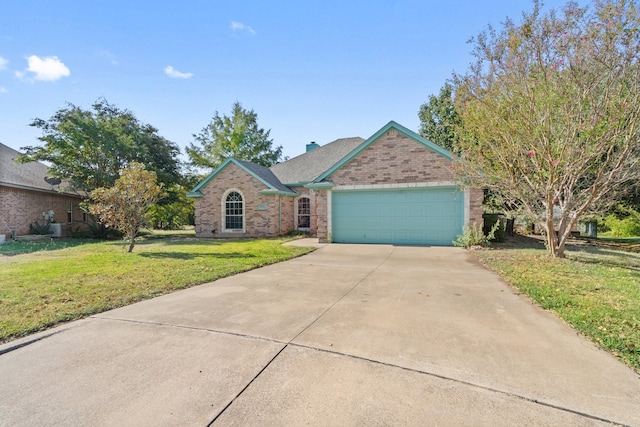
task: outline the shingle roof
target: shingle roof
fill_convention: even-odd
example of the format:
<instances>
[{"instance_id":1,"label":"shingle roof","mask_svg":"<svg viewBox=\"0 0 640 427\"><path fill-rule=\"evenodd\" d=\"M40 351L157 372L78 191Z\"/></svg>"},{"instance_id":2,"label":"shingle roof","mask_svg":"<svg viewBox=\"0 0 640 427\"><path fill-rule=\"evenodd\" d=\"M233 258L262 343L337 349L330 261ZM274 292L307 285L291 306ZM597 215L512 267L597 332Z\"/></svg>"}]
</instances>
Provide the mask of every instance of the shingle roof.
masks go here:
<instances>
[{"instance_id":1,"label":"shingle roof","mask_svg":"<svg viewBox=\"0 0 640 427\"><path fill-rule=\"evenodd\" d=\"M284 185L269 168L246 161L234 159L238 163L239 163L256 176L260 178L276 190L286 192L291 192L291 189Z\"/></svg>"},{"instance_id":2,"label":"shingle roof","mask_svg":"<svg viewBox=\"0 0 640 427\"><path fill-rule=\"evenodd\" d=\"M21 154L19 152L1 143L0 144L0 184L11 187L50 192L60 192L61 186L57 185L53 186L43 180L48 176L49 170L47 166L39 162L19 163L14 160ZM62 192L65 194L78 196L81 194L66 192ZM63 181L62 187L66 186Z\"/></svg>"},{"instance_id":3,"label":"shingle roof","mask_svg":"<svg viewBox=\"0 0 640 427\"><path fill-rule=\"evenodd\" d=\"M365 140L359 137L353 137L351 138L341 138L291 159L273 166L270 170L282 183L287 184L305 183L310 182L322 174L360 145Z\"/></svg>"},{"instance_id":4,"label":"shingle roof","mask_svg":"<svg viewBox=\"0 0 640 427\"><path fill-rule=\"evenodd\" d=\"M52 190L52 187L43 180L48 174L48 167L41 163L33 162L22 164L14 161L21 153L5 145L0 143L0 184L16 187L44 190Z\"/></svg>"}]
</instances>

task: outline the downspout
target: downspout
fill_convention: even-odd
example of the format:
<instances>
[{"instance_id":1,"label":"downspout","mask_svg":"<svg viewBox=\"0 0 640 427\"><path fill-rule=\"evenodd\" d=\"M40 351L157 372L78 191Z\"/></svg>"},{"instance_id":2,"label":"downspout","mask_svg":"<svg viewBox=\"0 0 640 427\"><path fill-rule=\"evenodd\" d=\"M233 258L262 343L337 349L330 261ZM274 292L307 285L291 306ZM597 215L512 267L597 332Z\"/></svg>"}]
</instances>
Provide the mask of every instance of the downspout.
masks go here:
<instances>
[{"instance_id":1,"label":"downspout","mask_svg":"<svg viewBox=\"0 0 640 427\"><path fill-rule=\"evenodd\" d=\"M281 212L282 205L281 207L282 196L280 194L278 197L278 216L279 214L278 221L278 237L281 237L282 217Z\"/></svg>"}]
</instances>

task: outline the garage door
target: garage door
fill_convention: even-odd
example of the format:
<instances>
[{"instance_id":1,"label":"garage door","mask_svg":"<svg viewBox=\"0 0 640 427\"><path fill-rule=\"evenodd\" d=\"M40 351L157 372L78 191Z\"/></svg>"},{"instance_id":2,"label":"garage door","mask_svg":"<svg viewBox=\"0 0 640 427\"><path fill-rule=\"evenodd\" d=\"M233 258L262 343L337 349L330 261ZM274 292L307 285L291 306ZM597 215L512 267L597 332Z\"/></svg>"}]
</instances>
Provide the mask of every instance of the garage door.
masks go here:
<instances>
[{"instance_id":1,"label":"garage door","mask_svg":"<svg viewBox=\"0 0 640 427\"><path fill-rule=\"evenodd\" d=\"M461 233L464 219L464 194L454 187L440 187L424 189L404 189L349 191L332 191L332 241L338 243L374 243L420 245L452 245L452 241Z\"/></svg>"}]
</instances>

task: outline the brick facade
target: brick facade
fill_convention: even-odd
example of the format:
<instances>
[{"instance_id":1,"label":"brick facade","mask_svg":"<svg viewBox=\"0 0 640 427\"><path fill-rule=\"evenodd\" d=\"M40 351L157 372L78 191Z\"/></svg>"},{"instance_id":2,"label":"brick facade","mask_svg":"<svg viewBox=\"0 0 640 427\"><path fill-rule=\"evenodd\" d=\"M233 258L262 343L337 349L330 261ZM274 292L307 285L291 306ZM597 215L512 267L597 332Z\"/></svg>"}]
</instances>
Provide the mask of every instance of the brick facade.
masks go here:
<instances>
[{"instance_id":1,"label":"brick facade","mask_svg":"<svg viewBox=\"0 0 640 427\"><path fill-rule=\"evenodd\" d=\"M202 189L203 197L196 199L195 206L195 229L197 237L215 237L222 238L245 237L263 237L277 235L279 223L278 216L279 208L278 204L280 196L264 195L259 192L266 189L265 185L236 165L230 164L217 175L212 183ZM244 206L244 231L224 231L224 212L225 197L231 189L237 191L242 195Z\"/></svg>"},{"instance_id":2,"label":"brick facade","mask_svg":"<svg viewBox=\"0 0 640 427\"><path fill-rule=\"evenodd\" d=\"M63 224L62 231L65 236L70 235L71 231L79 228L84 230L83 213L79 206L82 198L53 192L35 191L4 186L0 186L0 219L5 221L10 228L18 235L30 234L29 225L37 221L42 225L44 217L41 212L53 210L55 222ZM9 238L10 234L4 222L0 221L0 233ZM72 203L72 221L68 222L68 204Z\"/></svg>"},{"instance_id":3,"label":"brick facade","mask_svg":"<svg viewBox=\"0 0 640 427\"><path fill-rule=\"evenodd\" d=\"M217 172L213 179L199 190L203 197L196 198L196 236L201 237L227 238L232 237L263 237L284 235L297 228L297 216L298 200L302 197L309 197L311 217L309 231L322 242L331 241L331 190L312 190L303 186L290 188L299 195L293 196L263 195L259 192L269 189L266 183L231 161L223 170ZM451 169L451 160L395 128L391 128L326 179L333 184L335 190L351 188L390 188L442 186L455 186L456 179ZM244 231L224 231L224 199L230 190L237 191L242 195L244 203ZM465 218L468 224L482 224L482 212L483 190L468 188L465 192Z\"/></svg>"},{"instance_id":4,"label":"brick facade","mask_svg":"<svg viewBox=\"0 0 640 427\"><path fill-rule=\"evenodd\" d=\"M335 185L379 184L431 182L438 181L445 182L453 182L455 178L450 168L451 161L395 130L391 129L340 169L329 178Z\"/></svg>"}]
</instances>

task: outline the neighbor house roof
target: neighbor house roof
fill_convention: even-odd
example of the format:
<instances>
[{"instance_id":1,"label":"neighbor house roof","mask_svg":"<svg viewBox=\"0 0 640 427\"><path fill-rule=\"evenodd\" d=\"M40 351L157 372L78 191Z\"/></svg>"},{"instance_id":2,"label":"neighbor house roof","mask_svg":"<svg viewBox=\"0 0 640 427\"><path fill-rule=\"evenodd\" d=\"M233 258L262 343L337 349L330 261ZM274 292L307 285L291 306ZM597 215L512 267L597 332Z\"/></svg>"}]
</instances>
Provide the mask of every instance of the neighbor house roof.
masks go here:
<instances>
[{"instance_id":1,"label":"neighbor house roof","mask_svg":"<svg viewBox=\"0 0 640 427\"><path fill-rule=\"evenodd\" d=\"M48 167L40 162L18 163L16 160L21 153L5 145L0 143L0 185L17 188L49 192L58 192L53 186L43 180L48 176Z\"/></svg>"}]
</instances>

